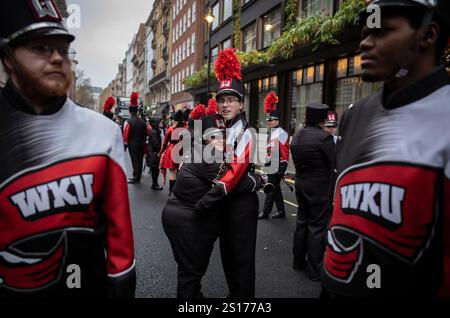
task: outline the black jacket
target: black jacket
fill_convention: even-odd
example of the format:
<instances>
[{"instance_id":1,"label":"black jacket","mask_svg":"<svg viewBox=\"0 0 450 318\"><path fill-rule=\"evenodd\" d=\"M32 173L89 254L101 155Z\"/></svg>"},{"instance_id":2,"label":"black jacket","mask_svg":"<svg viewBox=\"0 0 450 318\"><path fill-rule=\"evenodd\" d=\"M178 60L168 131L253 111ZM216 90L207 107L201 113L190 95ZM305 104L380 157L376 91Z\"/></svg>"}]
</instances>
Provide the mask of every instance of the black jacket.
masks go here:
<instances>
[{"instance_id":1,"label":"black jacket","mask_svg":"<svg viewBox=\"0 0 450 318\"><path fill-rule=\"evenodd\" d=\"M220 163L209 163L204 162L200 163L184 163L182 166L177 178L174 189L174 193L177 198L193 208L200 200L203 202L202 206L202 210L211 210L218 206L218 201L222 200L222 197L211 195L212 192L210 191L213 186L213 181L217 176L220 167ZM242 179L240 183L233 189L233 193L251 193L256 191L260 185L252 174L247 173Z\"/></svg>"},{"instance_id":2,"label":"black jacket","mask_svg":"<svg viewBox=\"0 0 450 318\"><path fill-rule=\"evenodd\" d=\"M303 181L310 182L328 183L330 178L331 164L335 146L332 135L323 130L318 127L308 126L297 131L292 140L290 148L296 170L296 178Z\"/></svg>"}]
</instances>

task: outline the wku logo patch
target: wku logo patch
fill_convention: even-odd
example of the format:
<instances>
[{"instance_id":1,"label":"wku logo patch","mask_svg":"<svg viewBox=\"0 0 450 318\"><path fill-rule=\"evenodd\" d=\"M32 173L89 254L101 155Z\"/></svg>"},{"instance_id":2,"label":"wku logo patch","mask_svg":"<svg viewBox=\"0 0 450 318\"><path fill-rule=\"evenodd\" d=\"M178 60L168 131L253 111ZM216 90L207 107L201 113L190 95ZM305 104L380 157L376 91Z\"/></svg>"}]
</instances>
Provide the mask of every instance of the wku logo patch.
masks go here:
<instances>
[{"instance_id":1,"label":"wku logo patch","mask_svg":"<svg viewBox=\"0 0 450 318\"><path fill-rule=\"evenodd\" d=\"M36 20L41 21L46 21L50 20L55 21L61 21L62 19L57 7L54 3L53 0L28 0L28 4L36 19Z\"/></svg>"},{"instance_id":2,"label":"wku logo patch","mask_svg":"<svg viewBox=\"0 0 450 318\"><path fill-rule=\"evenodd\" d=\"M44 217L49 213L53 214L59 212L65 212L69 210L74 211L83 211L87 209L92 202L93 198L93 174L82 174L61 178L58 180L38 185L14 194L9 197L11 202L19 209L23 217L30 220Z\"/></svg>"},{"instance_id":3,"label":"wku logo patch","mask_svg":"<svg viewBox=\"0 0 450 318\"><path fill-rule=\"evenodd\" d=\"M396 164L379 164L368 167L364 167L351 170L343 175L339 180L336 189L333 214L327 235L327 243L324 261L325 272L335 280L346 283L350 283L364 256L363 246L364 241L369 241L379 247L381 253L389 253L405 263L412 264L418 261L431 239L436 216L435 211L436 194L435 190L438 177L437 171L420 167L395 165Z\"/></svg>"},{"instance_id":4,"label":"wku logo patch","mask_svg":"<svg viewBox=\"0 0 450 318\"><path fill-rule=\"evenodd\" d=\"M225 81L221 81L219 85L219 89L230 89L232 86L232 81L230 80L223 80Z\"/></svg>"},{"instance_id":5,"label":"wku logo patch","mask_svg":"<svg viewBox=\"0 0 450 318\"><path fill-rule=\"evenodd\" d=\"M95 208L96 198L101 197L107 158L99 156L74 160L60 163L21 175L4 186L0 189L0 287L18 291L32 291L39 290L57 282L61 275L67 252L66 239L66 231L82 231L93 232L96 224L97 214Z\"/></svg>"}]
</instances>

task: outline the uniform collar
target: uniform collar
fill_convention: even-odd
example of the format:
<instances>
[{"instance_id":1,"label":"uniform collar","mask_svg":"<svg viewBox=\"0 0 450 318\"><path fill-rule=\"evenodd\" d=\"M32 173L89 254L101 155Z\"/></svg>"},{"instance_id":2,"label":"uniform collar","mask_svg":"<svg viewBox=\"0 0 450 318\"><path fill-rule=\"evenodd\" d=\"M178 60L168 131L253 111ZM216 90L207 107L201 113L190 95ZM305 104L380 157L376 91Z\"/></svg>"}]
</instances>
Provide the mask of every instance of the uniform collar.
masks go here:
<instances>
[{"instance_id":1,"label":"uniform collar","mask_svg":"<svg viewBox=\"0 0 450 318\"><path fill-rule=\"evenodd\" d=\"M226 123L226 125L228 128L232 128L237 122L241 121L244 127L248 126L247 125L247 122L246 117L244 112L242 112L238 114L237 113L236 117Z\"/></svg>"},{"instance_id":2,"label":"uniform collar","mask_svg":"<svg viewBox=\"0 0 450 318\"><path fill-rule=\"evenodd\" d=\"M393 109L410 104L427 96L442 87L450 83L448 74L443 66L439 66L428 75L422 78L408 86L397 91L393 92L385 85L382 94L382 104L385 109Z\"/></svg>"},{"instance_id":3,"label":"uniform collar","mask_svg":"<svg viewBox=\"0 0 450 318\"><path fill-rule=\"evenodd\" d=\"M34 115L49 115L57 113L63 106L67 100L67 96L60 97L56 97L50 102L42 113L37 114L24 97L14 85L10 79L6 84L4 88L1 92L10 105L20 111Z\"/></svg>"}]
</instances>

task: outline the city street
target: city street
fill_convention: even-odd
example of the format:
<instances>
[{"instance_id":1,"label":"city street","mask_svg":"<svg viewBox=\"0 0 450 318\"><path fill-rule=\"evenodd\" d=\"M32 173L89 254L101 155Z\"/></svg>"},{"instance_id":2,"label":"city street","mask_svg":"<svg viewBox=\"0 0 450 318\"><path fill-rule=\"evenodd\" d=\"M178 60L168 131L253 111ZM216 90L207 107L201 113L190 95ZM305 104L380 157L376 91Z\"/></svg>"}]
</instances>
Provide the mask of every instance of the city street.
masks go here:
<instances>
[{"instance_id":1,"label":"city street","mask_svg":"<svg viewBox=\"0 0 450 318\"><path fill-rule=\"evenodd\" d=\"M176 264L173 257L169 242L162 227L161 218L161 213L168 196L167 186L164 191L156 192L150 190L151 177L147 171L143 175L142 182L138 185L130 185L129 190L134 230L138 280L136 297L145 298L171 298L176 296ZM256 254L256 297L267 298L277 298L318 297L320 290L320 283L310 281L305 272L297 272L292 269L292 237L295 229L296 209L293 205L286 203L288 217L280 220L265 219L259 221ZM209 268L202 284L205 297L212 298L226 297L228 292L221 264L218 241L211 259ZM284 196L286 201L295 204L295 197L283 183ZM132 173L131 164L127 152L127 165L128 175ZM260 193L260 209L263 203L264 194Z\"/></svg>"}]
</instances>

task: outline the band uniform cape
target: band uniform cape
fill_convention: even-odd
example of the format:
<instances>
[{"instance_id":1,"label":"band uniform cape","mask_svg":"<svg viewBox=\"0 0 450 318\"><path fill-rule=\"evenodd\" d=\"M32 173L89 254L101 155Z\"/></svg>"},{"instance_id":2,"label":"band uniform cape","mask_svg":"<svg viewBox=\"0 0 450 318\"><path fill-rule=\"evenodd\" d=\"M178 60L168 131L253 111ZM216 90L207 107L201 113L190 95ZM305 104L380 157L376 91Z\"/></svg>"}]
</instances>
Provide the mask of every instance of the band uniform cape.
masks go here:
<instances>
[{"instance_id":1,"label":"band uniform cape","mask_svg":"<svg viewBox=\"0 0 450 318\"><path fill-rule=\"evenodd\" d=\"M450 137L448 125L450 116L450 85L448 75L442 65L428 76L393 94L385 87L383 91L370 96L348 108L341 121L342 142L337 148L337 168L339 176L336 184L333 215L329 227L324 266L323 285L331 292L347 296L369 297L374 296L428 297L441 296L450 297ZM367 284L367 272L369 264L377 264L381 270L381 288L368 289Z\"/></svg>"},{"instance_id":2,"label":"band uniform cape","mask_svg":"<svg viewBox=\"0 0 450 318\"><path fill-rule=\"evenodd\" d=\"M106 288L110 290L109 295L133 296L134 292L134 255L129 203L125 172L124 152L120 128L108 118L76 105L70 99L63 97L56 100L44 114L36 115L9 81L0 96L0 295L59 296L83 294L99 297L106 296ZM66 285L67 269L70 264L79 265L81 272L81 289L68 289Z\"/></svg>"}]
</instances>

